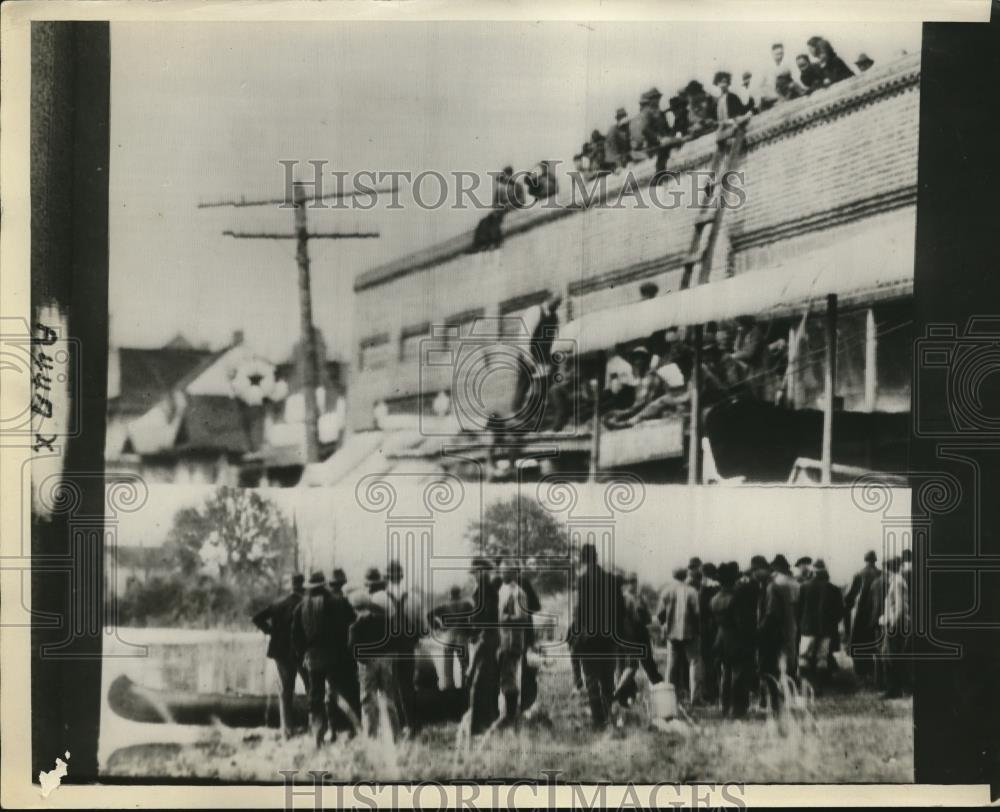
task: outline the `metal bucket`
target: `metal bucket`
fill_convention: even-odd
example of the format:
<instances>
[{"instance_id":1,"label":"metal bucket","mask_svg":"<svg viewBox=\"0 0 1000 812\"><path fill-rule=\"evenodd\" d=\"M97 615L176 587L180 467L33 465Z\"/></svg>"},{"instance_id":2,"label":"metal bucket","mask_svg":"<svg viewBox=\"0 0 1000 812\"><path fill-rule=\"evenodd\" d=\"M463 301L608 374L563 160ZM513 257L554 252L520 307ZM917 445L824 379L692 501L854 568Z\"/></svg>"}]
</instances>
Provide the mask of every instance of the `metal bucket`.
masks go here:
<instances>
[{"instance_id":1,"label":"metal bucket","mask_svg":"<svg viewBox=\"0 0 1000 812\"><path fill-rule=\"evenodd\" d=\"M678 708L676 691L673 685L665 681L652 686L650 690L653 716L657 719L670 720L678 717Z\"/></svg>"}]
</instances>

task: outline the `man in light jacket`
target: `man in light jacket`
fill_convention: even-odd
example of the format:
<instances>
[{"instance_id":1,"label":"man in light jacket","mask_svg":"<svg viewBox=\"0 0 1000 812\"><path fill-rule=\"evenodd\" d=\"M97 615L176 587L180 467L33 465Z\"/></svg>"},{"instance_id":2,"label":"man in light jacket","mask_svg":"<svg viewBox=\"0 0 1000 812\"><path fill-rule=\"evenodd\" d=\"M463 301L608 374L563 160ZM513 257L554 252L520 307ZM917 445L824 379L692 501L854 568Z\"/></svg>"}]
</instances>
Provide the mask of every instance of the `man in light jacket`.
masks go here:
<instances>
[{"instance_id":1,"label":"man in light jacket","mask_svg":"<svg viewBox=\"0 0 1000 812\"><path fill-rule=\"evenodd\" d=\"M669 646L669 663L668 678L679 694L684 684L685 666L687 671L690 702L700 698L700 687L698 683L698 676L700 661L700 617L698 591L687 582L688 570L681 566L673 572L674 582L667 586L661 595L661 607L658 617Z\"/></svg>"}]
</instances>

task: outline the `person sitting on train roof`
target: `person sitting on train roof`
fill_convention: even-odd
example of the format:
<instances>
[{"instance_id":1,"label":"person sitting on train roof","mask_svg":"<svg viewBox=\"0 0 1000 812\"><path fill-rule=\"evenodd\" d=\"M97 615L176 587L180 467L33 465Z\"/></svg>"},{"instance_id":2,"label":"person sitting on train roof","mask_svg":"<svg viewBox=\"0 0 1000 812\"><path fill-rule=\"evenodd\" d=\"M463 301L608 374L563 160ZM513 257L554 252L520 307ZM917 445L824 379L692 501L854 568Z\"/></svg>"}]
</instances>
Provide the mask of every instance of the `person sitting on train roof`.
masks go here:
<instances>
[{"instance_id":1,"label":"person sitting on train roof","mask_svg":"<svg viewBox=\"0 0 1000 812\"><path fill-rule=\"evenodd\" d=\"M626 167L632 160L631 150L630 127L627 111L623 106L616 111L615 123L611 125L604 139L606 149L605 160L614 169Z\"/></svg>"},{"instance_id":2,"label":"person sitting on train roof","mask_svg":"<svg viewBox=\"0 0 1000 812\"><path fill-rule=\"evenodd\" d=\"M793 78L790 69L786 68L780 72L776 78L776 87L779 98L779 101L788 101L796 99L805 94L806 90L796 83Z\"/></svg>"},{"instance_id":3,"label":"person sitting on train roof","mask_svg":"<svg viewBox=\"0 0 1000 812\"><path fill-rule=\"evenodd\" d=\"M760 107L758 103L758 98L756 92L751 88L751 84L753 75L750 71L743 71L741 78L741 84L735 91L739 98L742 106L745 112L753 114L759 111Z\"/></svg>"},{"instance_id":4,"label":"person sitting on train roof","mask_svg":"<svg viewBox=\"0 0 1000 812\"><path fill-rule=\"evenodd\" d=\"M537 200L546 200L554 196L557 192L557 181L551 160L543 160L526 176L525 185L530 195Z\"/></svg>"},{"instance_id":5,"label":"person sitting on train roof","mask_svg":"<svg viewBox=\"0 0 1000 812\"><path fill-rule=\"evenodd\" d=\"M771 56L774 63L762 72L760 86L760 110L767 110L776 103L781 96L777 86L777 77L783 70L787 70L789 66L785 61L785 52L783 43L777 42L771 46Z\"/></svg>"},{"instance_id":6,"label":"person sitting on train roof","mask_svg":"<svg viewBox=\"0 0 1000 812\"><path fill-rule=\"evenodd\" d=\"M644 408L663 394L665 390L664 380L651 368L649 350L642 346L636 346L629 354L629 359L635 384L635 401L629 408L614 410L607 414L605 418L605 425L610 429L624 428L635 424L634 417L641 412Z\"/></svg>"},{"instance_id":7,"label":"person sitting on train roof","mask_svg":"<svg viewBox=\"0 0 1000 812\"><path fill-rule=\"evenodd\" d=\"M666 117L668 125L675 136L687 136L690 129L690 118L687 99L683 95L679 94L672 97L669 101Z\"/></svg>"},{"instance_id":8,"label":"person sitting on train roof","mask_svg":"<svg viewBox=\"0 0 1000 812\"><path fill-rule=\"evenodd\" d=\"M730 127L743 121L749 116L738 96L730 90L731 82L731 73L724 71L720 71L715 74L713 84L719 89L719 96L712 100L711 117L721 125Z\"/></svg>"},{"instance_id":9,"label":"person sitting on train roof","mask_svg":"<svg viewBox=\"0 0 1000 812\"><path fill-rule=\"evenodd\" d=\"M640 146L647 150L647 154L656 156L656 171L662 171L665 167L670 150L661 148L672 136L665 117L665 113L659 108L659 102L662 95L654 86L640 97L639 127L641 140Z\"/></svg>"},{"instance_id":10,"label":"person sitting on train roof","mask_svg":"<svg viewBox=\"0 0 1000 812\"><path fill-rule=\"evenodd\" d=\"M817 60L817 64L822 78L822 86L829 86L845 79L852 78L855 74L837 54L828 40L819 36L813 36L807 42L807 46L812 57Z\"/></svg>"},{"instance_id":11,"label":"person sitting on train roof","mask_svg":"<svg viewBox=\"0 0 1000 812\"><path fill-rule=\"evenodd\" d=\"M687 134L693 138L712 130L718 125L714 117L714 107L711 96L706 92L703 85L698 80L691 80L679 94L686 99L688 107L689 128Z\"/></svg>"},{"instance_id":12,"label":"person sitting on train roof","mask_svg":"<svg viewBox=\"0 0 1000 812\"><path fill-rule=\"evenodd\" d=\"M806 94L812 93L823 86L823 75L818 65L812 62L807 54L799 54L796 58L796 64L800 73L800 84L805 90Z\"/></svg>"},{"instance_id":13,"label":"person sitting on train roof","mask_svg":"<svg viewBox=\"0 0 1000 812\"><path fill-rule=\"evenodd\" d=\"M626 410L634 404L635 398L635 387L624 382L617 372L613 372L609 375L607 387L601 392L600 408L602 415L615 411Z\"/></svg>"}]
</instances>

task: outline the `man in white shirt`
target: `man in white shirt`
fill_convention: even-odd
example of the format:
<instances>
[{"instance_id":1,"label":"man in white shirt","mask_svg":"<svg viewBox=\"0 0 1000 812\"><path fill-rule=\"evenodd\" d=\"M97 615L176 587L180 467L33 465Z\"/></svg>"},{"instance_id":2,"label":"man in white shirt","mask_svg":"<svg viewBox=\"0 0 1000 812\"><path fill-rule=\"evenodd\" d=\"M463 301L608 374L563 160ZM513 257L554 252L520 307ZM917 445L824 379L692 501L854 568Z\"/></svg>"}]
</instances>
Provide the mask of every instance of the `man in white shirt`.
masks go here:
<instances>
[{"instance_id":1,"label":"man in white shirt","mask_svg":"<svg viewBox=\"0 0 1000 812\"><path fill-rule=\"evenodd\" d=\"M760 109L764 110L776 103L780 97L776 86L778 74L785 68L790 67L784 63L785 55L783 43L774 43L771 48L773 64L763 72L760 87Z\"/></svg>"},{"instance_id":2,"label":"man in white shirt","mask_svg":"<svg viewBox=\"0 0 1000 812\"><path fill-rule=\"evenodd\" d=\"M744 112L755 113L759 112L760 108L758 98L758 94L751 88L752 74L750 71L743 71L741 79L741 84L734 90L742 103Z\"/></svg>"}]
</instances>

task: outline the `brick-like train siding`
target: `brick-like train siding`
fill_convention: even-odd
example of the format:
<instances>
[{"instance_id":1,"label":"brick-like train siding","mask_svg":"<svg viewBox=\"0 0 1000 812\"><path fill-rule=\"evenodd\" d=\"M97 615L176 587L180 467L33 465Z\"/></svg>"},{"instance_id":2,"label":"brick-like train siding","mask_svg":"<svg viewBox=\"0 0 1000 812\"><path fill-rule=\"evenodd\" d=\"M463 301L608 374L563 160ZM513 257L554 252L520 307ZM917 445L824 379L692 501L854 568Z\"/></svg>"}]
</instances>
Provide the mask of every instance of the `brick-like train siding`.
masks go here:
<instances>
[{"instance_id":1,"label":"brick-like train siding","mask_svg":"<svg viewBox=\"0 0 1000 812\"><path fill-rule=\"evenodd\" d=\"M549 288L567 293L572 315L638 300L640 283L654 280L662 292L678 289L681 263L692 238L696 211L686 205L674 209L637 208L626 198L624 208L595 207L566 214L532 210L511 214L505 221L506 241L497 252L462 254L452 245L436 246L359 276L355 286L355 339L351 357L350 418L354 428L369 428L373 401L414 395L420 388L448 388L448 370L423 371L423 384L417 359L399 360L399 340L405 329L424 322L440 324L452 316L476 308L495 315L501 302ZM907 249L905 231L912 227L916 191L919 106L919 55L913 54L805 99L785 104L753 119L747 131L745 152L734 168L743 171L746 205L726 212L710 279L776 265L844 241L853 243L852 254L879 251L880 241L867 231L882 233L891 222L895 241ZM670 165L682 171L709 167L715 138L708 135L674 152ZM357 370L360 343L370 336L387 332L391 349L389 363L377 370ZM685 205L690 184L683 174L679 188ZM652 173L649 160L635 170L640 177Z\"/></svg>"}]
</instances>

